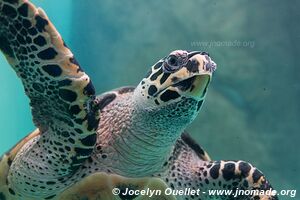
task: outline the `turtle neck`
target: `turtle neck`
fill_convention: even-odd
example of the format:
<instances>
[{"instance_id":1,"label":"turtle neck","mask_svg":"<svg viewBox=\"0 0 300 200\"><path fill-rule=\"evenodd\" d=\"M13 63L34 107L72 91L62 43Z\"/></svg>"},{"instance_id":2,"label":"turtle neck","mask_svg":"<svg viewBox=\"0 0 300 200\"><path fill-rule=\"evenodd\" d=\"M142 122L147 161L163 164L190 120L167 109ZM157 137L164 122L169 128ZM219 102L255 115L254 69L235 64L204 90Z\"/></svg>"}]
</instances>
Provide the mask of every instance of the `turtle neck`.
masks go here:
<instances>
[{"instance_id":1,"label":"turtle neck","mask_svg":"<svg viewBox=\"0 0 300 200\"><path fill-rule=\"evenodd\" d=\"M176 142L187 125L192 121L196 114L195 109L193 109L183 115L180 109L177 109L178 105L167 106L162 108L142 108L136 103L132 97L132 93L122 97L119 101L113 102L101 112L101 116L99 134L98 140L101 147L102 156L104 153L106 158L105 165L115 173L128 177L141 177L150 176L164 170L164 164L170 157ZM192 108L194 103L197 107L197 101L187 100L187 102L182 102L182 105L187 104Z\"/></svg>"}]
</instances>

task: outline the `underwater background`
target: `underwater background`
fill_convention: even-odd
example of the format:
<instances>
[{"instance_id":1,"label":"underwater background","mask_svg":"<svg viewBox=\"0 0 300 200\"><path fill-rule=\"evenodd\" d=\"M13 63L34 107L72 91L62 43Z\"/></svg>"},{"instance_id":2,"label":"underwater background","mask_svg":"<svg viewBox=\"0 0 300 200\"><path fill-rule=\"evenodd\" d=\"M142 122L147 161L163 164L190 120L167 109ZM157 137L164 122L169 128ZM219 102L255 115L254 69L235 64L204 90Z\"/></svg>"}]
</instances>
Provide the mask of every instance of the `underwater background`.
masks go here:
<instances>
[{"instance_id":1,"label":"underwater background","mask_svg":"<svg viewBox=\"0 0 300 200\"><path fill-rule=\"evenodd\" d=\"M183 1L179 0L153 1L140 0L122 1L99 0L95 1L75 0L35 0L31 1L44 9L61 34L81 65L92 79L98 94L125 85L137 85L151 65L174 49L181 49L207 51L219 66L210 86L206 101L197 119L189 126L188 131L206 150L214 160L228 159L248 161L263 171L276 190L296 189L300 192L300 79L300 67L299 63L300 49L300 1L262 0L263 1L235 0L222 1L212 0L199 0ZM21 83L1 54L0 59L0 125L1 129L0 154L4 153L23 137L34 130L28 100L24 93ZM292 199L282 195L279 199Z\"/></svg>"}]
</instances>

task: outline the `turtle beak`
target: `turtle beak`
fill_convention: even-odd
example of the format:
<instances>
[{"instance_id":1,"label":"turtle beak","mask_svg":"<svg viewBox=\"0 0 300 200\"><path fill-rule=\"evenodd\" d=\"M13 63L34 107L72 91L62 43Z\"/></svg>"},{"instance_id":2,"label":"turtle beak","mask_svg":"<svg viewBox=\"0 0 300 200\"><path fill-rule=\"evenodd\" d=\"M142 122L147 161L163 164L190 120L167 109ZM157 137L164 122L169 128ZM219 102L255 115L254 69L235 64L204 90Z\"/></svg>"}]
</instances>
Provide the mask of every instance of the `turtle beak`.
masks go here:
<instances>
[{"instance_id":1,"label":"turtle beak","mask_svg":"<svg viewBox=\"0 0 300 200\"><path fill-rule=\"evenodd\" d=\"M187 70L192 74L190 75L200 75L207 74L212 75L212 74L216 69L217 66L215 62L212 60L207 52L194 51L188 53L188 59L189 59L186 65Z\"/></svg>"}]
</instances>

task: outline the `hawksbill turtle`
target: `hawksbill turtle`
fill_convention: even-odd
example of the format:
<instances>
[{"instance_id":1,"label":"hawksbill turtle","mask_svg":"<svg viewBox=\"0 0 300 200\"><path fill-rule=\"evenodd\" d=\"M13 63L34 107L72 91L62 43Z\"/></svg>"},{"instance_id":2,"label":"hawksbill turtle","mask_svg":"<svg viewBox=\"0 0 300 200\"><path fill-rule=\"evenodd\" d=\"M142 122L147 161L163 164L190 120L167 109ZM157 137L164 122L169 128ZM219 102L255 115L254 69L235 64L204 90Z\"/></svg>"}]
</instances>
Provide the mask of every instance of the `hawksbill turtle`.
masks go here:
<instances>
[{"instance_id":1,"label":"hawksbill turtle","mask_svg":"<svg viewBox=\"0 0 300 200\"><path fill-rule=\"evenodd\" d=\"M204 150L184 131L197 115L203 103L212 74L217 66L206 52L175 50L152 66L149 72L136 87L123 87L97 96L90 78L79 65L74 56L42 9L36 7L26 0L0 0L0 48L9 63L22 81L26 94L29 98L34 122L37 129L22 140L14 147L0 158L0 200L12 199L25 200L58 199L149 199L150 195L136 194L132 195L126 194L126 190L160 189L182 190L186 188L199 189L204 192L178 195L174 193L157 195L151 199L205 199L210 197L205 191L216 189L257 189L266 191L272 188L265 176L255 167L245 161L212 161ZM277 199L276 196L265 194L252 194L240 198L247 199ZM225 199L232 199L232 196L219 196Z\"/></svg>"}]
</instances>

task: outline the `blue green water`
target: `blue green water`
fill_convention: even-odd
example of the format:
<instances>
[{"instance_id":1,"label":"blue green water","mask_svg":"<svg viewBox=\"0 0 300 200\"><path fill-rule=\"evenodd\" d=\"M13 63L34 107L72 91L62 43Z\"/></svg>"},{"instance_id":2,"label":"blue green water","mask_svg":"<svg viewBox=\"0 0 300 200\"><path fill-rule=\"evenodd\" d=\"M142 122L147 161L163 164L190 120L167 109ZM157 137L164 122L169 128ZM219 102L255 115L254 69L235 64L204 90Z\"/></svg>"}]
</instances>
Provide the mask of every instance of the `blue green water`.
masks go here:
<instances>
[{"instance_id":1,"label":"blue green water","mask_svg":"<svg viewBox=\"0 0 300 200\"><path fill-rule=\"evenodd\" d=\"M207 50L218 64L218 69L209 90L206 102L199 116L188 129L197 141L206 149L213 159L241 159L251 162L264 172L276 189L300 189L300 164L299 155L300 127L299 123L300 115L300 71L298 58L300 54L299 2L295 0L288 1L250 1L244 0L214 1L194 0L186 2L178 0L157 1L133 0L128 2L103 0L102 1L66 0L62 3L58 0L45 1L35 0L35 4L43 7L70 47L85 70L91 77L99 93L124 85L136 85L145 73L148 67L174 49ZM0 121L1 129L0 154L8 149L33 129L28 101L22 89L21 83L0 55L1 74L0 95ZM280 199L291 199L286 196Z\"/></svg>"}]
</instances>

